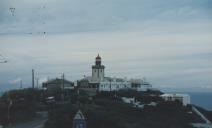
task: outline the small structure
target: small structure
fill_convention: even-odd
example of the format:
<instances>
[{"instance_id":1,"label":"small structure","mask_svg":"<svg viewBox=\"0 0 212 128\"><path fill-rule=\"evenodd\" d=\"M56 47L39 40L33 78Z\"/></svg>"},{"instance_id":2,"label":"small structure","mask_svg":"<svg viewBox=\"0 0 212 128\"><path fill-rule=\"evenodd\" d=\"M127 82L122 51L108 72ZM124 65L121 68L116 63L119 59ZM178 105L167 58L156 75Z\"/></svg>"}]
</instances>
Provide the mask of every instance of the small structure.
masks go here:
<instances>
[{"instance_id":1,"label":"small structure","mask_svg":"<svg viewBox=\"0 0 212 128\"><path fill-rule=\"evenodd\" d=\"M141 79L130 79L130 81L129 81L131 84L131 89L138 91L143 91L152 90L153 89L151 84L148 82L147 82L145 78Z\"/></svg>"},{"instance_id":2,"label":"small structure","mask_svg":"<svg viewBox=\"0 0 212 128\"><path fill-rule=\"evenodd\" d=\"M190 96L187 94L162 94L161 97L166 101L176 101L176 100L180 101L183 105L184 106L188 106L186 105L190 104Z\"/></svg>"},{"instance_id":3,"label":"small structure","mask_svg":"<svg viewBox=\"0 0 212 128\"><path fill-rule=\"evenodd\" d=\"M55 101L55 97L51 96L52 97L47 97L45 100L47 104L53 104Z\"/></svg>"},{"instance_id":4,"label":"small structure","mask_svg":"<svg viewBox=\"0 0 212 128\"><path fill-rule=\"evenodd\" d=\"M134 104L135 102L135 98L132 98L122 97L122 101L125 103Z\"/></svg>"},{"instance_id":5,"label":"small structure","mask_svg":"<svg viewBox=\"0 0 212 128\"><path fill-rule=\"evenodd\" d=\"M129 83L126 79L118 78L105 77L99 84L98 92L99 91L117 91L123 89L129 89L131 85L130 82Z\"/></svg>"},{"instance_id":6,"label":"small structure","mask_svg":"<svg viewBox=\"0 0 212 128\"><path fill-rule=\"evenodd\" d=\"M75 116L73 120L73 128L86 128L86 123L85 118L81 111L79 109Z\"/></svg>"},{"instance_id":7,"label":"small structure","mask_svg":"<svg viewBox=\"0 0 212 128\"><path fill-rule=\"evenodd\" d=\"M48 90L54 90L59 88L64 89L74 89L74 83L70 81L63 79L65 80L57 78L55 79L49 80L46 82L42 83L43 88L47 89Z\"/></svg>"}]
</instances>

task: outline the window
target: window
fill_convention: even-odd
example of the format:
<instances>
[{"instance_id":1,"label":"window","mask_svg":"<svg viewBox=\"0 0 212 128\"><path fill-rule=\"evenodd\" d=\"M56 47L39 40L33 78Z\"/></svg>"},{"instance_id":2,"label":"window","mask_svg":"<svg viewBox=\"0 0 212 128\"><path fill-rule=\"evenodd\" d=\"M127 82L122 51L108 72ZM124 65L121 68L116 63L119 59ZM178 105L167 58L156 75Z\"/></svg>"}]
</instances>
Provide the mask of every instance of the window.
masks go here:
<instances>
[{"instance_id":1,"label":"window","mask_svg":"<svg viewBox=\"0 0 212 128\"><path fill-rule=\"evenodd\" d=\"M168 99L170 102L172 99L172 97L169 96Z\"/></svg>"},{"instance_id":2,"label":"window","mask_svg":"<svg viewBox=\"0 0 212 128\"><path fill-rule=\"evenodd\" d=\"M98 71L98 79L99 77L99 69Z\"/></svg>"}]
</instances>

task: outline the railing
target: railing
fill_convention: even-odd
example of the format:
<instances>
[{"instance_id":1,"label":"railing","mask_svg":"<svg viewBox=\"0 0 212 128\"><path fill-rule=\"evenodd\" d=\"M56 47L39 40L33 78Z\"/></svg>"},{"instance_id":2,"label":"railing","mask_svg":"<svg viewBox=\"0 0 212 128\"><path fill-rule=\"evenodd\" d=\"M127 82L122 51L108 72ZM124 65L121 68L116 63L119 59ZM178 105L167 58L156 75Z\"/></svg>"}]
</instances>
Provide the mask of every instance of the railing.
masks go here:
<instances>
[{"instance_id":1,"label":"railing","mask_svg":"<svg viewBox=\"0 0 212 128\"><path fill-rule=\"evenodd\" d=\"M192 105L192 110L204 120L207 124L211 124L211 123L200 111L193 106Z\"/></svg>"}]
</instances>

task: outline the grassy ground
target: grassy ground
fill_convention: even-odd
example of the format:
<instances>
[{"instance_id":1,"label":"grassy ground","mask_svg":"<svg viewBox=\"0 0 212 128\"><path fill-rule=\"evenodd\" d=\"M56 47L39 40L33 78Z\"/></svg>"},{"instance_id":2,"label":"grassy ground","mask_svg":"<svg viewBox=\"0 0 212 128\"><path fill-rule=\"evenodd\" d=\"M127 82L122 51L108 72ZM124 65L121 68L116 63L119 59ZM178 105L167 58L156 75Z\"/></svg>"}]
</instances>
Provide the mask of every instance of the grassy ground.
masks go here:
<instances>
[{"instance_id":1,"label":"grassy ground","mask_svg":"<svg viewBox=\"0 0 212 128\"><path fill-rule=\"evenodd\" d=\"M7 124L8 106L11 103L8 101L12 100L14 102L10 108L10 122L15 123L24 121L29 120L35 116L35 113L41 109L48 109L48 119L45 124L45 128L68 128L72 127L73 119L77 111L80 109L84 114L88 128L187 128L191 127L188 124L202 121L198 116L189 112L191 111L189 107L184 107L178 102L165 102L158 96L162 93L158 91L137 92L130 90L127 91L111 92L112 93L104 92L99 93L95 96L91 97L84 91L82 91L78 94L76 90L74 91L69 91L65 93L65 102L61 98L61 90L59 91L49 93L43 92L40 90L25 89L23 90L14 90L4 94L0 99L0 124ZM137 108L133 108L131 104L126 104L121 101L121 97L135 97L136 100L142 103L147 104L151 102L156 102L159 104L156 106L146 106L142 109ZM44 101L46 96L52 96L52 95L56 97L56 102L45 107L37 105ZM202 110L211 120L211 114L203 109Z\"/></svg>"},{"instance_id":2,"label":"grassy ground","mask_svg":"<svg viewBox=\"0 0 212 128\"><path fill-rule=\"evenodd\" d=\"M71 102L63 105L54 107L53 109L49 111L49 120L45 123L45 128L68 128L72 127L73 118L78 109L80 108L85 115L88 128L189 128L189 124L193 122L200 122L202 121L197 115L189 113L190 109L189 107L184 107L178 102L160 102L156 107L150 106L146 106L142 109L133 108L130 104L126 104L120 101L116 93L116 97L112 94L105 94L103 95L99 94L91 100L85 95L80 95L81 99L79 99L80 103L80 107L76 104ZM151 100L155 100L156 99L148 98Z\"/></svg>"}]
</instances>

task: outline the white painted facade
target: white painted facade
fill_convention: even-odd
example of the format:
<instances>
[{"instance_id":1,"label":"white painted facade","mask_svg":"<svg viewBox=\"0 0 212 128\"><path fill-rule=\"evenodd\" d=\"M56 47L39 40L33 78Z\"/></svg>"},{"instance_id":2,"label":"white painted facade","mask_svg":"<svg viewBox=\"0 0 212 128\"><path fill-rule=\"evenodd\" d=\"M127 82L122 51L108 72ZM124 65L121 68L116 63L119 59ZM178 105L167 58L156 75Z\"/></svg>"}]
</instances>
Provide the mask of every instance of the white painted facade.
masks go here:
<instances>
[{"instance_id":1,"label":"white painted facade","mask_svg":"<svg viewBox=\"0 0 212 128\"><path fill-rule=\"evenodd\" d=\"M94 83L98 83L104 79L105 75L104 76L105 71L104 73L105 66L103 65L101 65L101 56L100 58L99 53L95 60L95 65L92 66L92 78L91 82Z\"/></svg>"},{"instance_id":2,"label":"white painted facade","mask_svg":"<svg viewBox=\"0 0 212 128\"><path fill-rule=\"evenodd\" d=\"M147 80L143 79L130 79L129 81L131 84L131 89L138 91L147 91L149 88L151 90L152 89L152 85L149 83L145 81Z\"/></svg>"},{"instance_id":3,"label":"white painted facade","mask_svg":"<svg viewBox=\"0 0 212 128\"><path fill-rule=\"evenodd\" d=\"M64 89L74 89L74 83L70 81L63 79L65 80L58 78L54 79L52 79L42 83L42 86L44 90L48 90L60 88L63 89L64 86Z\"/></svg>"},{"instance_id":4,"label":"white painted facade","mask_svg":"<svg viewBox=\"0 0 212 128\"><path fill-rule=\"evenodd\" d=\"M117 91L123 89L130 89L131 85L131 83L127 81L121 80L123 79L109 78L113 80L106 80L100 81L99 86L99 91Z\"/></svg>"},{"instance_id":5,"label":"white painted facade","mask_svg":"<svg viewBox=\"0 0 212 128\"><path fill-rule=\"evenodd\" d=\"M95 82L99 82L104 79L104 69L100 68L92 68L92 81Z\"/></svg>"},{"instance_id":6,"label":"white painted facade","mask_svg":"<svg viewBox=\"0 0 212 128\"><path fill-rule=\"evenodd\" d=\"M138 91L147 91L148 89L152 89L152 85L148 83L141 79L135 79L127 80L125 77L124 79L120 78L112 78L106 77L108 78L104 78L101 82L100 80L99 87L99 91L117 91L123 89L132 89Z\"/></svg>"},{"instance_id":7,"label":"white painted facade","mask_svg":"<svg viewBox=\"0 0 212 128\"><path fill-rule=\"evenodd\" d=\"M160 96L166 101L173 101L177 100L181 102L184 106L188 106L186 105L190 104L190 96L187 94L164 94Z\"/></svg>"},{"instance_id":8,"label":"white painted facade","mask_svg":"<svg viewBox=\"0 0 212 128\"><path fill-rule=\"evenodd\" d=\"M127 80L127 78L119 78L105 77L105 66L101 64L101 58L98 53L98 55L95 59L95 65L92 66L92 76L88 76L82 79L81 82L80 86L92 88L95 85L94 89L95 88L99 91L117 91L123 89L132 89L138 91L145 91L152 88L152 85L147 82L143 79L133 79ZM82 81L86 81L84 85Z\"/></svg>"},{"instance_id":9,"label":"white painted facade","mask_svg":"<svg viewBox=\"0 0 212 128\"><path fill-rule=\"evenodd\" d=\"M123 97L121 98L124 103L134 104L135 102L135 98L131 98Z\"/></svg>"}]
</instances>

